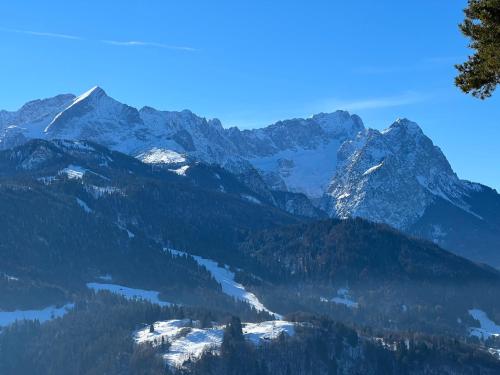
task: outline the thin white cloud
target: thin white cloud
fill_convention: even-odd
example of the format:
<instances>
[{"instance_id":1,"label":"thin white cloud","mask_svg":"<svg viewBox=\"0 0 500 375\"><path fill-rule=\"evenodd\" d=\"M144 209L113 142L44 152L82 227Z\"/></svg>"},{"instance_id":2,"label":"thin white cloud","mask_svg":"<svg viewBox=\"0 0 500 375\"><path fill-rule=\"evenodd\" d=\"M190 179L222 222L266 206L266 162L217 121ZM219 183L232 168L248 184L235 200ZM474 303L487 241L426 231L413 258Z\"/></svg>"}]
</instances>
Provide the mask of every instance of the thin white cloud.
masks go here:
<instances>
[{"instance_id":1,"label":"thin white cloud","mask_svg":"<svg viewBox=\"0 0 500 375\"><path fill-rule=\"evenodd\" d=\"M430 97L417 93L410 92L399 95L352 100L349 101L336 99L328 99L322 103L322 107L329 111L340 109L351 111L395 107L410 105L427 100Z\"/></svg>"},{"instance_id":2,"label":"thin white cloud","mask_svg":"<svg viewBox=\"0 0 500 375\"><path fill-rule=\"evenodd\" d=\"M187 51L192 52L197 51L197 49L191 47L185 46L181 46L171 45L160 43L155 42L139 41L125 41L105 40L101 40L102 44L103 43L119 46L125 46L132 47L139 46L154 47L167 49Z\"/></svg>"},{"instance_id":3,"label":"thin white cloud","mask_svg":"<svg viewBox=\"0 0 500 375\"><path fill-rule=\"evenodd\" d=\"M192 52L199 50L188 46L183 46L171 45L162 43L142 41L127 41L105 40L93 41L95 42L99 42L111 45L121 46L138 47L150 47ZM0 27L0 31L34 36L40 37L44 37L57 38L71 40L86 40L85 38L78 36L73 35L49 32L45 32L29 30L13 29Z\"/></svg>"},{"instance_id":4,"label":"thin white cloud","mask_svg":"<svg viewBox=\"0 0 500 375\"><path fill-rule=\"evenodd\" d=\"M7 28L0 28L0 30L6 32L22 34L35 36L46 37L57 38L73 40L84 40L81 37L67 34L56 33L48 32L44 32L28 30L13 29Z\"/></svg>"}]
</instances>

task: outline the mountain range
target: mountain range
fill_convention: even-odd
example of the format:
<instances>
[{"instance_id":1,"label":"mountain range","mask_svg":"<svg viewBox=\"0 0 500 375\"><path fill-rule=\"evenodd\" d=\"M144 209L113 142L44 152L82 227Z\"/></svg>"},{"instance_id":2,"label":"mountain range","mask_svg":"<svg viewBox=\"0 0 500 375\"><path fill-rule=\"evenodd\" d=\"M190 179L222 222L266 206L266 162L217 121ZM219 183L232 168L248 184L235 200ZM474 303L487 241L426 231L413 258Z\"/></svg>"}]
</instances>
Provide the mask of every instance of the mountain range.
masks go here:
<instances>
[{"instance_id":1,"label":"mountain range","mask_svg":"<svg viewBox=\"0 0 500 375\"><path fill-rule=\"evenodd\" d=\"M29 139L26 135L20 144L0 151L0 229L0 374L133 373L206 374L208 369L237 355L242 375L255 366L255 374L283 373L277 370L262 371L262 365L284 370L283 362L297 361L298 374L311 374L320 363L324 373L349 373L358 368L360 373L386 374L415 373L498 373L498 336L500 271L457 256L428 241L409 236L383 223L374 223L361 218L328 219L320 199L309 198L306 194L271 187L260 172L242 158L231 166L243 166L240 170L196 159L184 152L156 148L129 155L92 141L60 139ZM250 324L269 328L254 346L232 346L223 325L239 321L236 315ZM170 337L163 336L161 328L178 321L186 322ZM281 323L294 328L292 337L283 336L274 328ZM140 330L151 336L151 343L133 342ZM178 356L174 364L167 358ZM212 370L216 374L228 371Z\"/></svg>"},{"instance_id":2,"label":"mountain range","mask_svg":"<svg viewBox=\"0 0 500 375\"><path fill-rule=\"evenodd\" d=\"M222 168L248 190L247 196L256 203L265 202L297 215L315 218L338 218L361 217L372 221L385 223L411 235L428 239L460 255L495 266L500 266L500 195L490 187L460 179L453 170L440 148L429 139L415 122L400 118L383 131L367 128L359 116L343 111L317 114L309 118L284 120L259 129L243 130L234 127L225 129L219 120L202 118L189 111L162 111L149 107L138 109L119 102L107 95L103 89L96 87L79 96L65 94L46 99L28 102L17 111L0 111L0 148L9 149L35 138L50 140L87 140L135 157L154 167L174 170L181 175L199 163ZM215 187L223 191L224 186L218 186L215 180Z\"/></svg>"},{"instance_id":3,"label":"mountain range","mask_svg":"<svg viewBox=\"0 0 500 375\"><path fill-rule=\"evenodd\" d=\"M197 163L171 170L150 166L131 156L88 141L48 140L34 139L14 148L0 151L0 193L2 238L0 242L0 310L34 309L52 304L65 304L87 295L89 283L103 286L104 281L117 287L157 291L163 300L184 305L209 307L249 316L258 312L288 314L299 311L326 314L342 321L384 329L390 327L428 332L445 332L467 336L469 309L480 308L496 321L500 319L500 305L495 297L500 287L500 272L491 267L475 263L453 254L428 241L409 237L384 224L369 222L363 219L316 219L290 214L250 189L232 174L219 166ZM252 292L253 298L233 298L241 295L226 289L231 279L238 283L235 289ZM340 302L332 296L344 290ZM445 299L446 308L435 309Z\"/></svg>"}]
</instances>

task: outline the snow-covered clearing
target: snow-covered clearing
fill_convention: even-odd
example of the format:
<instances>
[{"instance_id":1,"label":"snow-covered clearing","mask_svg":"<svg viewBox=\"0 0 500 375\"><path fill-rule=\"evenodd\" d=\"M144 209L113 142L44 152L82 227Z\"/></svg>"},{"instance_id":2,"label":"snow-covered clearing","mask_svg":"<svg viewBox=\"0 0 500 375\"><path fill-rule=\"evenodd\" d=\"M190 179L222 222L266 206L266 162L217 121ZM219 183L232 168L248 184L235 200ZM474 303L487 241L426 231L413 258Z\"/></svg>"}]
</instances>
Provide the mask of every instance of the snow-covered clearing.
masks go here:
<instances>
[{"instance_id":1,"label":"snow-covered clearing","mask_svg":"<svg viewBox=\"0 0 500 375\"><path fill-rule=\"evenodd\" d=\"M171 344L167 352L162 355L164 359L170 366L180 367L187 359L197 359L202 355L204 351L212 349L217 353L221 345L223 338L224 326L218 326L203 329L199 327L199 322L194 322L188 319L178 320L160 321L153 324L154 328L154 332L150 332L150 326L147 326L135 332L134 337L135 342L139 344L149 342L154 346L158 346L162 344L162 340ZM284 321L269 321L258 323L243 323L243 332L245 339L257 345L264 341L278 338L282 332L290 336L294 335L295 331L293 323Z\"/></svg>"},{"instance_id":2,"label":"snow-covered clearing","mask_svg":"<svg viewBox=\"0 0 500 375\"><path fill-rule=\"evenodd\" d=\"M163 249L176 256L192 256L196 262L207 269L221 286L224 293L238 300L246 302L252 306L258 311L265 311L279 319L283 318L278 314L273 312L266 308L253 293L247 291L242 284L235 281L235 274L231 271L227 265L220 267L216 261L189 254L185 252L167 248Z\"/></svg>"},{"instance_id":3,"label":"snow-covered clearing","mask_svg":"<svg viewBox=\"0 0 500 375\"><path fill-rule=\"evenodd\" d=\"M179 153L172 150L156 148L152 148L152 149L146 152L137 155L137 158L143 162L149 164L167 164L182 163L186 161L185 157Z\"/></svg>"},{"instance_id":4,"label":"snow-covered clearing","mask_svg":"<svg viewBox=\"0 0 500 375\"><path fill-rule=\"evenodd\" d=\"M0 311L0 327L6 326L11 324L16 321L27 320L37 320L43 322L60 317L64 315L70 310L74 307L74 304L70 303L61 307L51 306L42 309L34 310L24 310L4 311Z\"/></svg>"},{"instance_id":5,"label":"snow-covered clearing","mask_svg":"<svg viewBox=\"0 0 500 375\"><path fill-rule=\"evenodd\" d=\"M469 330L471 336L475 336L481 339L486 339L492 336L496 337L500 337L500 326L488 318L487 314L483 311L479 309L472 309L468 312L473 318L479 322L481 328L474 327L470 327Z\"/></svg>"},{"instance_id":6,"label":"snow-covered clearing","mask_svg":"<svg viewBox=\"0 0 500 375\"><path fill-rule=\"evenodd\" d=\"M127 287L120 285L116 284L102 283L86 283L87 287L96 291L106 290L120 295L130 300L144 300L162 306L170 306L171 303L160 300L158 291L145 290L141 289Z\"/></svg>"},{"instance_id":7,"label":"snow-covered clearing","mask_svg":"<svg viewBox=\"0 0 500 375\"><path fill-rule=\"evenodd\" d=\"M189 168L189 165L185 165L175 169L169 169L169 171L170 171L177 174L181 176L186 176L186 173Z\"/></svg>"},{"instance_id":8,"label":"snow-covered clearing","mask_svg":"<svg viewBox=\"0 0 500 375\"><path fill-rule=\"evenodd\" d=\"M353 297L350 296L348 288L340 288L337 292L337 296L329 300L326 298L322 297L319 299L323 302L331 302L344 305L350 308L356 308L358 307L358 303L351 298Z\"/></svg>"},{"instance_id":9,"label":"snow-covered clearing","mask_svg":"<svg viewBox=\"0 0 500 375\"><path fill-rule=\"evenodd\" d=\"M82 179L84 174L87 170L84 168L80 166L74 165L67 165L69 166L65 168L60 171L59 172L60 175L64 174L70 179Z\"/></svg>"}]
</instances>

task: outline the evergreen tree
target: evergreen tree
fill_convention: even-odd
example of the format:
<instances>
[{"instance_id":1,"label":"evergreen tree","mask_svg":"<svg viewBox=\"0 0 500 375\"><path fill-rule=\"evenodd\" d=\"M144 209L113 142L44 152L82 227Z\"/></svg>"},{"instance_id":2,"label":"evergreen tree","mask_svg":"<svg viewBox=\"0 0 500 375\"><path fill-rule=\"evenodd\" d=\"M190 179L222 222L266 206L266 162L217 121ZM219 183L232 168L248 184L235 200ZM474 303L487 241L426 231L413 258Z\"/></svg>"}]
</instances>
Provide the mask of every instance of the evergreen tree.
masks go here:
<instances>
[{"instance_id":1,"label":"evergreen tree","mask_svg":"<svg viewBox=\"0 0 500 375\"><path fill-rule=\"evenodd\" d=\"M233 316L230 321L226 326L224 332L223 341L221 349L222 353L229 353L244 342L244 337L243 335L241 322L238 317Z\"/></svg>"},{"instance_id":2,"label":"evergreen tree","mask_svg":"<svg viewBox=\"0 0 500 375\"><path fill-rule=\"evenodd\" d=\"M463 91L481 99L489 97L495 89L497 84L500 83L500 0L469 0L468 7L464 10L465 14L465 19L460 26L462 33L466 36L471 39L469 46L476 51L473 56L469 56L469 60L459 65L455 65L459 72L455 80L456 85Z\"/></svg>"}]
</instances>

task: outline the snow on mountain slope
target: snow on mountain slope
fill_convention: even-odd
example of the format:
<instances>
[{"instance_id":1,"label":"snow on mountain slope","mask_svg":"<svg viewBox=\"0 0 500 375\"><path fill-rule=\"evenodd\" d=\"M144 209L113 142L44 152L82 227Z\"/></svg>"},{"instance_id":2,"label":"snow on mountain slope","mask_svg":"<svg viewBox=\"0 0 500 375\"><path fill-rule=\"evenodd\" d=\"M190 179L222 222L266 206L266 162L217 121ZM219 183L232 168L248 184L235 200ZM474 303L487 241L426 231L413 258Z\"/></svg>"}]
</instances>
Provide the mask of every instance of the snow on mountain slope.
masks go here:
<instances>
[{"instance_id":1,"label":"snow on mountain slope","mask_svg":"<svg viewBox=\"0 0 500 375\"><path fill-rule=\"evenodd\" d=\"M212 164L212 163L227 166L234 162L244 162L238 156L235 148L225 135L225 131L218 119L209 120L199 117L187 110L179 112L159 111L150 107L145 107L140 110L140 115L149 134L154 137L151 141L155 143L159 149L165 149L172 150L178 153L187 154L193 158L199 160ZM148 149L149 145L146 143L142 146Z\"/></svg>"},{"instance_id":2,"label":"snow on mountain slope","mask_svg":"<svg viewBox=\"0 0 500 375\"><path fill-rule=\"evenodd\" d=\"M137 158L145 163L150 164L173 164L182 163L186 162L186 158L177 152L171 150L154 148L146 152L137 155Z\"/></svg>"},{"instance_id":3,"label":"snow on mountain slope","mask_svg":"<svg viewBox=\"0 0 500 375\"><path fill-rule=\"evenodd\" d=\"M384 131L366 129L359 117L344 111L317 114L309 118L281 121L260 129L242 130L235 128L224 129L218 119L208 120L186 110L178 112L162 111L147 107L138 110L112 99L98 86L79 96L64 95L28 103L16 112L0 111L0 148L8 148L25 142L31 138L54 138L86 139L126 153L152 164L166 164L169 169L186 175L190 163L199 161L220 166L230 171L251 190L266 201L290 212L305 216L317 215L304 201L291 196L279 200L271 190L292 193L304 193L310 201L333 217L359 216L370 220L383 222L410 233L433 240L450 249L464 247L461 256L473 245L487 243L478 252L485 250L492 254L498 250L494 245L500 241L500 218L496 207L500 206L500 196L494 190L459 179L438 147L425 135L417 124L404 119L397 121ZM26 168L39 161L26 161ZM456 209L459 214L449 214Z\"/></svg>"},{"instance_id":4,"label":"snow on mountain slope","mask_svg":"<svg viewBox=\"0 0 500 375\"><path fill-rule=\"evenodd\" d=\"M303 193L312 198L320 198L323 194L335 174L336 166L336 154L341 142L332 139L330 142L321 145L314 149L288 149L280 151L273 155L249 159L252 164L262 173L266 181L274 188L296 192Z\"/></svg>"},{"instance_id":5,"label":"snow on mountain slope","mask_svg":"<svg viewBox=\"0 0 500 375\"><path fill-rule=\"evenodd\" d=\"M152 163L178 162L185 156L211 164L217 164L237 174L245 174L254 167L260 170L267 181L274 187L319 197L335 172L336 151L342 142L365 128L357 116L340 111L330 114L319 114L307 119L297 119L280 122L262 129L241 131L236 128L224 129L218 119L208 120L186 110L180 112L160 111L147 106L138 111L113 99L97 86L77 97L65 95L46 100L27 103L29 111L24 107L16 112L3 112L0 124L0 138L6 147L25 142L28 138L65 139L83 139L102 144L109 148L137 156L142 160ZM35 111L37 105L43 107Z\"/></svg>"},{"instance_id":6,"label":"snow on mountain slope","mask_svg":"<svg viewBox=\"0 0 500 375\"><path fill-rule=\"evenodd\" d=\"M240 153L251 162L254 167L262 174L268 184L275 189L286 190L303 193L312 198L320 198L324 193L336 170L337 152L342 142L352 138L359 132L364 130L364 126L360 118L355 115L351 115L344 111L337 111L329 114L322 113L307 119L297 119L280 122L261 129L241 131L234 128L228 130L230 137L237 146Z\"/></svg>"},{"instance_id":7,"label":"snow on mountain slope","mask_svg":"<svg viewBox=\"0 0 500 375\"><path fill-rule=\"evenodd\" d=\"M32 310L0 311L0 327L4 327L12 324L17 321L28 320L38 320L39 322L43 322L60 317L64 315L70 310L74 307L74 304L70 303L60 307L50 306L42 309Z\"/></svg>"},{"instance_id":8,"label":"snow on mountain slope","mask_svg":"<svg viewBox=\"0 0 500 375\"><path fill-rule=\"evenodd\" d=\"M281 315L272 312L265 307L253 293L247 291L242 284L235 281L235 274L227 268L230 268L227 266L219 266L218 262L213 260L204 258L173 249L165 248L165 250L176 256L191 256L200 265L206 268L212 275L217 282L221 285L223 293L224 293L238 300L246 302L258 311L264 311L280 319Z\"/></svg>"},{"instance_id":9,"label":"snow on mountain slope","mask_svg":"<svg viewBox=\"0 0 500 375\"><path fill-rule=\"evenodd\" d=\"M156 347L160 346L164 343L170 343L170 347L163 355L164 360L171 366L176 367L181 367L185 361L198 359L207 350L211 350L218 353L223 340L224 330L225 326L216 326L209 328L199 328L199 322L188 319L177 320L159 321L153 324L154 331L152 333L149 326L139 330L134 333L134 339L137 344L149 343ZM243 323L242 328L243 334L245 339L257 345L266 340L270 340L277 339L282 333L291 336L295 334L294 323L279 320L277 321L269 321L258 323Z\"/></svg>"},{"instance_id":10,"label":"snow on mountain slope","mask_svg":"<svg viewBox=\"0 0 500 375\"><path fill-rule=\"evenodd\" d=\"M44 130L45 136L50 139L83 139L97 142L111 148L126 152L130 152L140 145L141 133L140 128L143 124L138 111L134 108L121 103L111 98L99 87L95 87L74 99L72 103L62 111L56 115Z\"/></svg>"},{"instance_id":11,"label":"snow on mountain slope","mask_svg":"<svg viewBox=\"0 0 500 375\"><path fill-rule=\"evenodd\" d=\"M30 101L23 106L17 111L12 112L6 111L0 111L0 149L7 149L24 143L27 139L34 138L41 138L44 129L53 119L57 114L70 104L75 97L71 94L65 94L47 99Z\"/></svg>"},{"instance_id":12,"label":"snow on mountain slope","mask_svg":"<svg viewBox=\"0 0 500 375\"><path fill-rule=\"evenodd\" d=\"M470 327L469 332L471 336L475 336L481 339L487 339L490 337L500 337L500 325L498 325L489 318L487 314L483 311L479 309L472 309L468 311L472 318L479 322L480 327Z\"/></svg>"},{"instance_id":13,"label":"snow on mountain slope","mask_svg":"<svg viewBox=\"0 0 500 375\"><path fill-rule=\"evenodd\" d=\"M71 94L63 94L47 99L30 101L24 105L17 111L12 112L6 111L0 111L0 128L12 126L20 127L29 134L27 135L38 136L57 114L69 105L75 98L75 96Z\"/></svg>"},{"instance_id":14,"label":"snow on mountain slope","mask_svg":"<svg viewBox=\"0 0 500 375\"><path fill-rule=\"evenodd\" d=\"M440 149L425 135L417 124L405 119L400 119L382 132L371 130L358 134L357 138L344 143L338 153L339 160L337 172L331 182L323 202L324 207L331 216L345 217L358 216L375 221L387 223L397 228L406 229L420 218L431 203L438 198L443 199L475 216L479 216L472 211L464 199L472 190L480 189L479 186L459 180Z\"/></svg>"}]
</instances>

